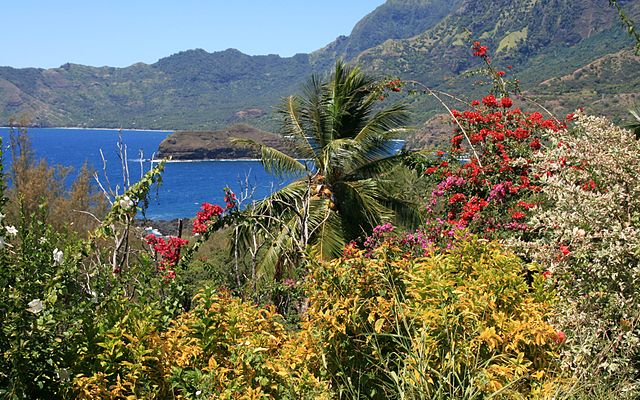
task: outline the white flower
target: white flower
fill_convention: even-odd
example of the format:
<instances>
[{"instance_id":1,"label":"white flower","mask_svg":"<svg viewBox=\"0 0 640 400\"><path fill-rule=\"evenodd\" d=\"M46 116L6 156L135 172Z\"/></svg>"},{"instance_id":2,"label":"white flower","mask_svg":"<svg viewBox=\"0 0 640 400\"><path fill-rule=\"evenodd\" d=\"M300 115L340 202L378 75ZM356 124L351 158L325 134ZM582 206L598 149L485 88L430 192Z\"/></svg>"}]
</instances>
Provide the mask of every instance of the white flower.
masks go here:
<instances>
[{"instance_id":1,"label":"white flower","mask_svg":"<svg viewBox=\"0 0 640 400\"><path fill-rule=\"evenodd\" d=\"M0 250L4 248L6 244L6 243L3 237L1 235L0 238Z\"/></svg>"},{"instance_id":2,"label":"white flower","mask_svg":"<svg viewBox=\"0 0 640 400\"><path fill-rule=\"evenodd\" d=\"M43 310L43 302L39 299L35 299L28 303L28 306L27 311L37 314Z\"/></svg>"},{"instance_id":3,"label":"white flower","mask_svg":"<svg viewBox=\"0 0 640 400\"><path fill-rule=\"evenodd\" d=\"M45 238L44 236L38 239L39 244L43 244L47 242L46 236Z\"/></svg>"},{"instance_id":4,"label":"white flower","mask_svg":"<svg viewBox=\"0 0 640 400\"><path fill-rule=\"evenodd\" d=\"M63 253L62 251L56 248L53 251L53 257L55 265L59 265L62 263L64 254Z\"/></svg>"},{"instance_id":5,"label":"white flower","mask_svg":"<svg viewBox=\"0 0 640 400\"><path fill-rule=\"evenodd\" d=\"M120 207L126 210L131 208L132 206L133 208L134 203L133 201L129 196L125 195L119 202Z\"/></svg>"},{"instance_id":6,"label":"white flower","mask_svg":"<svg viewBox=\"0 0 640 400\"><path fill-rule=\"evenodd\" d=\"M8 234L12 236L16 236L18 232L18 230L13 226L7 226L5 227Z\"/></svg>"},{"instance_id":7,"label":"white flower","mask_svg":"<svg viewBox=\"0 0 640 400\"><path fill-rule=\"evenodd\" d=\"M1 213L0 214L0 222L2 222L2 221L6 215Z\"/></svg>"}]
</instances>

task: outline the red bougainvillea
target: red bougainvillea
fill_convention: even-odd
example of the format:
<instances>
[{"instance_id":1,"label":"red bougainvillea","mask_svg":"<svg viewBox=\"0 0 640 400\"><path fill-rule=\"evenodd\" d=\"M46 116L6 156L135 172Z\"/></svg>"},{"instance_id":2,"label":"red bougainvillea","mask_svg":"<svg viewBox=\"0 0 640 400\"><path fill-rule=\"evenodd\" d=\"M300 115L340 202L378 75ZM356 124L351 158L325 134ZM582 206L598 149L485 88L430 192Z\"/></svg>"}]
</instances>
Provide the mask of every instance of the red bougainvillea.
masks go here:
<instances>
[{"instance_id":1,"label":"red bougainvillea","mask_svg":"<svg viewBox=\"0 0 640 400\"><path fill-rule=\"evenodd\" d=\"M157 237L152 234L150 234L145 237L147 243L161 258L157 263L156 268L163 274L166 279L172 279L176 277L174 268L177 264L180 258L180 248L188 244L188 240L177 237L169 236L166 239L162 237Z\"/></svg>"},{"instance_id":2,"label":"red bougainvillea","mask_svg":"<svg viewBox=\"0 0 640 400\"><path fill-rule=\"evenodd\" d=\"M219 206L204 202L201 206L201 210L196 215L196 217L193 222L193 228L192 232L195 234L200 234L205 232L209 224L223 214L224 210Z\"/></svg>"},{"instance_id":3,"label":"red bougainvillea","mask_svg":"<svg viewBox=\"0 0 640 400\"><path fill-rule=\"evenodd\" d=\"M545 117L539 112L526 113L519 108L514 108L512 99L505 96L498 98L491 94L480 100L473 100L471 109L462 111L452 110L452 115L456 121L449 153L437 156L439 160L423 172L433 178L440 179L432 193L427 210L431 219L445 216L448 223L454 226L461 226L492 235L500 234L506 231L527 231L526 219L530 210L536 206L535 198L540 189L538 182L540 176L532 176L531 170L532 154L543 147L542 135L548 130L556 131L566 126L562 123Z\"/></svg>"}]
</instances>

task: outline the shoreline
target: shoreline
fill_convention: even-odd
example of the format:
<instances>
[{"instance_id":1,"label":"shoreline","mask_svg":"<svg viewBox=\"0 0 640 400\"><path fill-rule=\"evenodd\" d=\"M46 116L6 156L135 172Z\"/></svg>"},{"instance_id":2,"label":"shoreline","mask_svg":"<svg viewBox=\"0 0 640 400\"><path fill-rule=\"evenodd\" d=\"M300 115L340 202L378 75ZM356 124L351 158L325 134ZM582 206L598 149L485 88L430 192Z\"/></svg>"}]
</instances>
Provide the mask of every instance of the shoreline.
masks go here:
<instances>
[{"instance_id":1,"label":"shoreline","mask_svg":"<svg viewBox=\"0 0 640 400\"><path fill-rule=\"evenodd\" d=\"M226 162L249 161L254 162L261 161L260 159L252 158L242 158L228 159L176 159L175 160L169 159L130 159L127 161L134 162L145 162L158 163L165 160L165 163L187 163L210 162L215 162L217 161Z\"/></svg>"},{"instance_id":2,"label":"shoreline","mask_svg":"<svg viewBox=\"0 0 640 400\"><path fill-rule=\"evenodd\" d=\"M167 133L171 134L177 131L168 129L167 130L153 129L127 128L115 128L93 127L39 127L29 126L25 129L53 129L76 130L84 130L107 131L131 131L144 132L163 133ZM18 127L4 126L0 126L0 129L5 129L16 128Z\"/></svg>"}]
</instances>

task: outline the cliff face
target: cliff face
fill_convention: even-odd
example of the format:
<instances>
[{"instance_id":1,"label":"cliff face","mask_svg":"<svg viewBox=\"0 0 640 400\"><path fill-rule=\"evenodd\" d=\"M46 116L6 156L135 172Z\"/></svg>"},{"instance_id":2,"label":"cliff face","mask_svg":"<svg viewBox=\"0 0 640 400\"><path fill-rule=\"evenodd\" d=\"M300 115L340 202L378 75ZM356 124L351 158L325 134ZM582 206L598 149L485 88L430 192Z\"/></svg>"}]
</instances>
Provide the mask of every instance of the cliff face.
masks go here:
<instances>
[{"instance_id":1,"label":"cliff face","mask_svg":"<svg viewBox=\"0 0 640 400\"><path fill-rule=\"evenodd\" d=\"M179 160L227 159L259 158L259 154L254 150L231 143L230 138L234 137L254 140L282 151L288 152L287 144L280 136L260 130L244 124L237 124L223 130L213 131L183 131L172 134L163 140L158 149L158 157Z\"/></svg>"}]
</instances>

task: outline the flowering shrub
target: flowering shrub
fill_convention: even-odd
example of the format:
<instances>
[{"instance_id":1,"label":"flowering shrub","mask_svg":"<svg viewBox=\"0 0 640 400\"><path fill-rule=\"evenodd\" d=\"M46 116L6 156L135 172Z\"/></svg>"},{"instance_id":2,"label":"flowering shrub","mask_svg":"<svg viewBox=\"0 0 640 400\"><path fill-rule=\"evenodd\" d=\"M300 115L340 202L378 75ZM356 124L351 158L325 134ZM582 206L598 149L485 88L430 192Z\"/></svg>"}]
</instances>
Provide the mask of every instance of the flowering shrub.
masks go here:
<instances>
[{"instance_id":1,"label":"flowering shrub","mask_svg":"<svg viewBox=\"0 0 640 400\"><path fill-rule=\"evenodd\" d=\"M349 256L333 262L315 266L310 277L310 303L308 328L317 339L330 377L339 390L349 393L359 393L372 398L395 398L400 391L408 398L456 398L500 392L506 396L532 396L550 388L543 385L554 374L555 354L562 342L562 334L551 327L547 321L551 315L551 294L543 289L543 277L539 275L530 287L523 276L527 268L535 271L535 266L526 266L515 256L504 253L498 245L484 242L475 238L456 241L451 251L439 251L428 257L406 259L401 249L388 242L383 243L368 254L367 250L353 251Z\"/></svg>"},{"instance_id":2,"label":"flowering shrub","mask_svg":"<svg viewBox=\"0 0 640 400\"><path fill-rule=\"evenodd\" d=\"M133 314L118 326L119 334L108 337L120 337L119 341L108 340L97 357L104 362L99 372L75 380L75 388L80 397L88 399L136 396L145 398L286 399L328 399L330 392L327 384L313 374L315 356L309 335L287 332L281 317L272 308L259 308L226 294L206 290L195 299L196 308L174 320L165 332L141 319L143 314Z\"/></svg>"},{"instance_id":3,"label":"flowering shrub","mask_svg":"<svg viewBox=\"0 0 640 400\"><path fill-rule=\"evenodd\" d=\"M542 236L534 243L525 245L532 257L549 268L546 274L550 284L556 287L560 298L559 321L567 335L567 345L563 360L567 367L582 377L601 375L635 380L640 370L640 242L640 145L630 131L616 127L606 120L577 113L575 119L575 128L558 131L548 134L549 149L536 160L535 173L544 176L544 192L550 206L536 210L531 224Z\"/></svg>"},{"instance_id":4,"label":"flowering shrub","mask_svg":"<svg viewBox=\"0 0 640 400\"><path fill-rule=\"evenodd\" d=\"M201 207L201 211L198 212L193 222L193 234L199 234L204 233L207 229L208 225L215 219L221 215L225 211L219 206L204 202Z\"/></svg>"},{"instance_id":5,"label":"flowering shrub","mask_svg":"<svg viewBox=\"0 0 640 400\"><path fill-rule=\"evenodd\" d=\"M541 189L538 176L531 173L532 156L542 148L542 138L547 130L557 131L565 125L544 118L539 112L525 113L518 108L512 109L512 99L505 97L498 99L489 94L481 101L476 101L473 109L464 111L452 110L452 116L456 122L456 128L451 141L452 145L448 154L439 153L440 162L426 169L425 174L430 176L438 182L429 199L426 218L433 220L444 219L451 227L464 227L485 236L499 237L522 233L528 230L526 221L531 209L536 207L538 194ZM460 163L459 157L469 157L468 162Z\"/></svg>"},{"instance_id":6,"label":"flowering shrub","mask_svg":"<svg viewBox=\"0 0 640 400\"><path fill-rule=\"evenodd\" d=\"M201 207L201 211L198 212L193 222L193 234L201 234L207 231L207 228L212 225L222 216L225 211L229 213L238 210L238 201L235 194L229 187L223 189L225 194L224 199L226 205L225 209L217 205L213 205L206 202L202 203Z\"/></svg>"}]
</instances>

